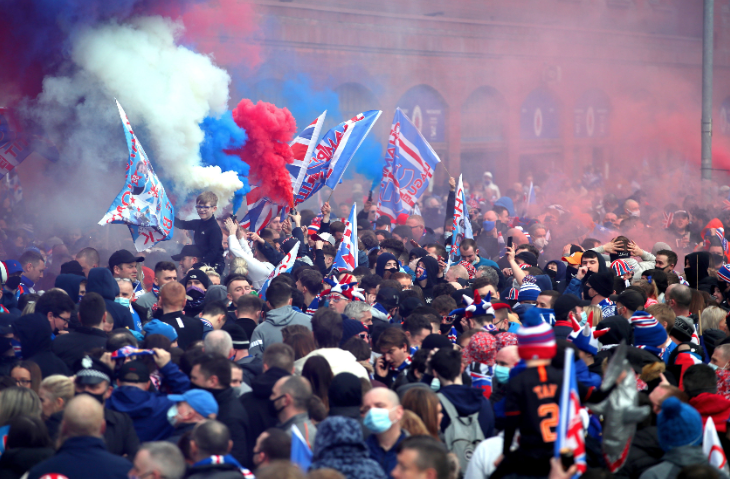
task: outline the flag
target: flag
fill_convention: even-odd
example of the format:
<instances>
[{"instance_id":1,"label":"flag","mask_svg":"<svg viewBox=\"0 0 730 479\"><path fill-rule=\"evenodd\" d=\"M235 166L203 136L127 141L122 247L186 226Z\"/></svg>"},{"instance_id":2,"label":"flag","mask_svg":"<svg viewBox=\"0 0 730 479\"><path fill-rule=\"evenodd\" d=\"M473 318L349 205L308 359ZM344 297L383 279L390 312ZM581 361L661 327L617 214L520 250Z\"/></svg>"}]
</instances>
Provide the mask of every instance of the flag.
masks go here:
<instances>
[{"instance_id":1,"label":"flag","mask_svg":"<svg viewBox=\"0 0 730 479\"><path fill-rule=\"evenodd\" d=\"M326 109L322 114L299 133L290 144L291 149L294 159L293 163L286 165L287 170L289 171L292 183L292 190L295 196L295 204L298 203L296 199L301 189L302 184L319 138L321 131L327 113Z\"/></svg>"},{"instance_id":2,"label":"flag","mask_svg":"<svg viewBox=\"0 0 730 479\"><path fill-rule=\"evenodd\" d=\"M265 293L271 281L277 276L283 272L289 272L291 271L296 260L300 244L299 240L292 248L284 257L276 267L271 272L262 286L259 296L265 300Z\"/></svg>"},{"instance_id":3,"label":"flag","mask_svg":"<svg viewBox=\"0 0 730 479\"><path fill-rule=\"evenodd\" d=\"M354 203L349 216L345 224L345 231L332 267L339 269L340 272L345 270L352 271L358 266L358 248L357 225L357 207Z\"/></svg>"},{"instance_id":4,"label":"flag","mask_svg":"<svg viewBox=\"0 0 730 479\"><path fill-rule=\"evenodd\" d=\"M580 415L580 401L575 374L574 357L574 351L570 348L566 348L558 420L554 450L555 457L559 458L561 449L568 448L573 452L574 460L579 472L576 477L587 470L584 427Z\"/></svg>"},{"instance_id":5,"label":"flag","mask_svg":"<svg viewBox=\"0 0 730 479\"><path fill-rule=\"evenodd\" d=\"M290 459L292 463L296 464L305 472L308 470L311 464L313 455L311 448L306 439L302 435L297 426L293 425L291 428L292 437L291 438L291 444Z\"/></svg>"},{"instance_id":6,"label":"flag","mask_svg":"<svg viewBox=\"0 0 730 479\"><path fill-rule=\"evenodd\" d=\"M294 192L295 196L295 206L301 203L318 191L325 185L333 189L337 185L350 161L382 112L378 110L371 110L359 114L347 121L341 123L327 132L318 143L313 153L309 163L300 188Z\"/></svg>"},{"instance_id":7,"label":"flag","mask_svg":"<svg viewBox=\"0 0 730 479\"><path fill-rule=\"evenodd\" d=\"M489 399L492 391L493 373L493 368L485 364L477 363L473 363L468 366L468 370L472 383L472 388L481 389L485 399Z\"/></svg>"},{"instance_id":8,"label":"flag","mask_svg":"<svg viewBox=\"0 0 730 479\"><path fill-rule=\"evenodd\" d=\"M247 212L240 224L246 229L259 233L265 228L274 217L284 215L286 207L274 203L263 195L263 188L256 186L246 196L247 208Z\"/></svg>"},{"instance_id":9,"label":"flag","mask_svg":"<svg viewBox=\"0 0 730 479\"><path fill-rule=\"evenodd\" d=\"M703 452L707 457L710 465L727 474L730 474L730 469L728 466L726 457L715 427L714 422L712 417L708 417L704 430L702 445Z\"/></svg>"},{"instance_id":10,"label":"flag","mask_svg":"<svg viewBox=\"0 0 730 479\"><path fill-rule=\"evenodd\" d=\"M154 172L152 165L142 146L135 135L125 112L119 102L115 100L123 125L130 154L126 165L127 175L126 181L122 190L113 202L110 208L98 224L125 224L129 227L137 251L142 251L151 247L158 242L173 239L173 228L174 208L169 199L163 186Z\"/></svg>"},{"instance_id":11,"label":"flag","mask_svg":"<svg viewBox=\"0 0 730 479\"><path fill-rule=\"evenodd\" d=\"M378 200L378 216L389 216L394 223L400 214L411 214L416 207L416 202L427 188L436 166L440 161L439 157L417 128L400 109L396 108L385 156L385 162Z\"/></svg>"},{"instance_id":12,"label":"flag","mask_svg":"<svg viewBox=\"0 0 730 479\"><path fill-rule=\"evenodd\" d=\"M671 226L673 222L674 217L674 213L672 212L665 212L663 213L664 221L663 223L664 229L669 229Z\"/></svg>"},{"instance_id":13,"label":"flag","mask_svg":"<svg viewBox=\"0 0 730 479\"><path fill-rule=\"evenodd\" d=\"M29 157L36 154L50 161L55 162L59 160L59 153L54 144L44 136L32 134L24 132L14 120L10 110L6 108L0 108L0 178L7 174Z\"/></svg>"},{"instance_id":14,"label":"flag","mask_svg":"<svg viewBox=\"0 0 730 479\"><path fill-rule=\"evenodd\" d=\"M470 221L468 217L468 211L466 208L466 199L463 186L462 175L460 175L458 181L455 196L455 204L453 224L452 241L451 249L449 259L449 264L454 264L456 259L459 255L459 246L464 238L472 239L473 235Z\"/></svg>"},{"instance_id":15,"label":"flag","mask_svg":"<svg viewBox=\"0 0 730 479\"><path fill-rule=\"evenodd\" d=\"M531 205L536 204L535 192L534 189L534 185L531 181L528 192L524 194L523 216L527 216L528 211L528 206Z\"/></svg>"}]
</instances>

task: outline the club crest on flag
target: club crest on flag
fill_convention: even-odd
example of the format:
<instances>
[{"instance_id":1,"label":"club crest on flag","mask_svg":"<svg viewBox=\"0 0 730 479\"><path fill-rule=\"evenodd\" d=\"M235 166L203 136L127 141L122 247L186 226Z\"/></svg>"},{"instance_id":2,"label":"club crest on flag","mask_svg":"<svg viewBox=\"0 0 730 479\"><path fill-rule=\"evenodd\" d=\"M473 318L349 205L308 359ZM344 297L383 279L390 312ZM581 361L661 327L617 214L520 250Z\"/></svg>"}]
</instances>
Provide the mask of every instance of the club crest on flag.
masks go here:
<instances>
[{"instance_id":1,"label":"club crest on flag","mask_svg":"<svg viewBox=\"0 0 730 479\"><path fill-rule=\"evenodd\" d=\"M110 208L98 224L125 224L129 227L137 251L142 251L151 247L158 242L173 239L173 230L174 208L168 197L164 188L154 171L151 163L142 146L134 133L130 123L120 103L115 100L122 121L129 150L129 156L126 167L127 175L125 184L122 190L113 202Z\"/></svg>"},{"instance_id":2,"label":"club crest on flag","mask_svg":"<svg viewBox=\"0 0 730 479\"><path fill-rule=\"evenodd\" d=\"M357 209L356 204L353 204L349 217L345 224L345 230L333 264L333 267L341 271L345 270L352 271L358 266Z\"/></svg>"}]
</instances>

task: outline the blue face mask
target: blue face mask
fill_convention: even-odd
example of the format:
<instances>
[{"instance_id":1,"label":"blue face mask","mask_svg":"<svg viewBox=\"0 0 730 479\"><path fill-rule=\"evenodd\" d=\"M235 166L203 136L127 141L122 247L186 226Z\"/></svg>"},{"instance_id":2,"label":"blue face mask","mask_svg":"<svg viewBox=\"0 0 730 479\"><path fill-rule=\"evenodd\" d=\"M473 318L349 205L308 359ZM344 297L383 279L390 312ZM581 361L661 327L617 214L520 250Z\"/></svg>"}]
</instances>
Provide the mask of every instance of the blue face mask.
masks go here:
<instances>
[{"instance_id":1,"label":"blue face mask","mask_svg":"<svg viewBox=\"0 0 730 479\"><path fill-rule=\"evenodd\" d=\"M496 381L503 384L507 383L509 379L510 368L503 366L499 365L495 365L493 369L493 376Z\"/></svg>"},{"instance_id":2,"label":"blue face mask","mask_svg":"<svg viewBox=\"0 0 730 479\"><path fill-rule=\"evenodd\" d=\"M433 378L431 382L430 387L432 390L437 392L439 391L441 386L440 381L438 378Z\"/></svg>"},{"instance_id":3,"label":"blue face mask","mask_svg":"<svg viewBox=\"0 0 730 479\"><path fill-rule=\"evenodd\" d=\"M587 314L584 310L581 314L580 326L582 327L586 324L587 320Z\"/></svg>"},{"instance_id":4,"label":"blue face mask","mask_svg":"<svg viewBox=\"0 0 730 479\"><path fill-rule=\"evenodd\" d=\"M494 229L495 225L496 225L496 221L483 221L483 224L482 224L484 231L488 232Z\"/></svg>"},{"instance_id":5,"label":"blue face mask","mask_svg":"<svg viewBox=\"0 0 730 479\"><path fill-rule=\"evenodd\" d=\"M417 277L416 279L419 281L426 280L428 276L427 277L427 273L426 269L423 269L423 271L422 275Z\"/></svg>"},{"instance_id":6,"label":"blue face mask","mask_svg":"<svg viewBox=\"0 0 730 479\"><path fill-rule=\"evenodd\" d=\"M125 307L125 308L129 308L130 304L130 299L128 298L117 297L114 301L119 304Z\"/></svg>"},{"instance_id":7,"label":"blue face mask","mask_svg":"<svg viewBox=\"0 0 730 479\"><path fill-rule=\"evenodd\" d=\"M384 432L391 428L392 422L389 416L389 410L382 408L371 408L367 413L364 419L364 425L371 431L376 434L379 434Z\"/></svg>"}]
</instances>

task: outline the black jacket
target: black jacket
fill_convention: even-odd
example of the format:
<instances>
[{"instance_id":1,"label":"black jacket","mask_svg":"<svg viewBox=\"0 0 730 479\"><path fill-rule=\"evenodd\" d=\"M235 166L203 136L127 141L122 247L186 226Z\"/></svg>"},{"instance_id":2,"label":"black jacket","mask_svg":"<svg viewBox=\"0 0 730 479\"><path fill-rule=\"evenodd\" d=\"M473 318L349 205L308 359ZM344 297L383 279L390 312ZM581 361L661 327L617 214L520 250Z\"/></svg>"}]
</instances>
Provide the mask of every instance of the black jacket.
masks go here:
<instances>
[{"instance_id":1,"label":"black jacket","mask_svg":"<svg viewBox=\"0 0 730 479\"><path fill-rule=\"evenodd\" d=\"M272 367L265 372L254 378L251 385L252 391L241 396L240 401L243 407L248 413L249 417L248 434L248 442L253 446L259 435L267 429L277 426L278 418L272 414L270 407L270 398L274 384L281 378L291 374L291 373L280 368ZM247 468L252 469L253 465L252 458L247 458L248 462L242 463Z\"/></svg>"},{"instance_id":2,"label":"black jacket","mask_svg":"<svg viewBox=\"0 0 730 479\"><path fill-rule=\"evenodd\" d=\"M219 410L216 419L221 422L227 425L230 433L230 438L233 442L233 446L230 453L238 462L244 465L251 459L249 457L256 440L248 446L249 415L239 400L235 395L231 387L221 390L209 390L214 396L218 404Z\"/></svg>"},{"instance_id":3,"label":"black jacket","mask_svg":"<svg viewBox=\"0 0 730 479\"><path fill-rule=\"evenodd\" d=\"M185 479L235 479L244 477L240 469L234 464L209 464L189 467L185 475Z\"/></svg>"},{"instance_id":4,"label":"black jacket","mask_svg":"<svg viewBox=\"0 0 730 479\"><path fill-rule=\"evenodd\" d=\"M12 448L5 451L0 458L0 479L19 479L28 471L33 467L53 456L54 451L51 447L46 448Z\"/></svg>"},{"instance_id":5,"label":"black jacket","mask_svg":"<svg viewBox=\"0 0 730 479\"><path fill-rule=\"evenodd\" d=\"M181 311L161 315L159 319L163 322L172 326L176 331L178 335L178 344L181 349L186 350L190 344L203 338L203 322L199 319L186 316Z\"/></svg>"},{"instance_id":6,"label":"black jacket","mask_svg":"<svg viewBox=\"0 0 730 479\"><path fill-rule=\"evenodd\" d=\"M433 300L433 288L438 284L445 282L444 277L438 278L439 270L439 266L438 262L434 257L426 256L418 260L424 264L427 275L426 284L425 286L421 286L417 280L413 283L419 285L422 289L425 300L428 306Z\"/></svg>"},{"instance_id":7,"label":"black jacket","mask_svg":"<svg viewBox=\"0 0 730 479\"><path fill-rule=\"evenodd\" d=\"M104 412L106 427L104 434L104 439L107 450L113 454L120 456L134 457L139 447L139 440L130 417L126 413L118 412L104 407ZM63 411L59 411L45 421L52 443L55 445L63 416Z\"/></svg>"},{"instance_id":8,"label":"black jacket","mask_svg":"<svg viewBox=\"0 0 730 479\"><path fill-rule=\"evenodd\" d=\"M39 313L35 313L29 315L23 316L13 323L14 332L21 344L22 355L24 359L35 362L40 368L43 378L51 375L58 374L70 376L71 372L64 362L57 356L52 351L51 327L48 319Z\"/></svg>"},{"instance_id":9,"label":"black jacket","mask_svg":"<svg viewBox=\"0 0 730 479\"><path fill-rule=\"evenodd\" d=\"M126 479L128 473L133 467L129 460L112 454L106 450L103 439L87 436L81 437L73 437L66 440L54 456L31 469L28 475L29 479L37 479L47 474L57 474L76 479L95 479L101 477L112 479Z\"/></svg>"},{"instance_id":10,"label":"black jacket","mask_svg":"<svg viewBox=\"0 0 730 479\"><path fill-rule=\"evenodd\" d=\"M89 272L87 283L87 292L95 292L101 295L104 299L107 311L112 317L114 321L114 329L127 328L134 330L134 326L132 316L128 309L113 300L119 295L119 287L108 268L92 268Z\"/></svg>"},{"instance_id":11,"label":"black jacket","mask_svg":"<svg viewBox=\"0 0 730 479\"><path fill-rule=\"evenodd\" d=\"M175 218L174 225L176 228L194 231L193 241L200 251L202 255L200 261L210 266L214 267L219 274L223 273L224 265L222 241L223 237L221 230L213 214L210 219L204 221L200 219L187 221Z\"/></svg>"},{"instance_id":12,"label":"black jacket","mask_svg":"<svg viewBox=\"0 0 730 479\"><path fill-rule=\"evenodd\" d=\"M80 359L91 350L100 347L105 348L108 336L104 331L94 328L82 327L70 333L57 336L53 342L52 349L55 354L72 370L76 361Z\"/></svg>"},{"instance_id":13,"label":"black jacket","mask_svg":"<svg viewBox=\"0 0 730 479\"><path fill-rule=\"evenodd\" d=\"M660 463L664 453L658 442L657 431L657 426L650 426L637 431L633 439L626 462L622 468L614 474L616 478L625 478L638 479L644 471L655 465Z\"/></svg>"}]
</instances>

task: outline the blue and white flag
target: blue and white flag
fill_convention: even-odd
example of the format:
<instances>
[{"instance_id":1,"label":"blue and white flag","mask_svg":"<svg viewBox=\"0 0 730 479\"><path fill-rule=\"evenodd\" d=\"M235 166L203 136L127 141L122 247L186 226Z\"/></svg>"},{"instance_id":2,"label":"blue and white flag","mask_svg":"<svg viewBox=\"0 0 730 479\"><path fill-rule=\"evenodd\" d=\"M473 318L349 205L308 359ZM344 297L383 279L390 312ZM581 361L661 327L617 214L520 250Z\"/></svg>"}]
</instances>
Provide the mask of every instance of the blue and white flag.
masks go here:
<instances>
[{"instance_id":1,"label":"blue and white flag","mask_svg":"<svg viewBox=\"0 0 730 479\"><path fill-rule=\"evenodd\" d=\"M308 471L312 461L313 455L312 450L306 439L302 435L298 427L295 425L290 428L292 433L291 444L290 459L292 463L297 464L304 472Z\"/></svg>"},{"instance_id":2,"label":"blue and white flag","mask_svg":"<svg viewBox=\"0 0 730 479\"><path fill-rule=\"evenodd\" d=\"M305 177L321 132L322 127L327 113L326 109L323 113L294 138L290 144L290 146L294 159L293 163L285 165L290 174L295 205L307 198L297 201Z\"/></svg>"},{"instance_id":3,"label":"blue and white flag","mask_svg":"<svg viewBox=\"0 0 730 479\"><path fill-rule=\"evenodd\" d=\"M295 201L295 206L301 203L318 191L325 185L334 189L341 178L350 161L382 112L378 110L371 110L357 115L351 119L341 123L327 132L318 143L314 151L301 186L298 191L294 191Z\"/></svg>"},{"instance_id":4,"label":"blue and white flag","mask_svg":"<svg viewBox=\"0 0 730 479\"><path fill-rule=\"evenodd\" d=\"M357 207L354 203L345 226L345 231L332 267L339 269L340 272L345 270L352 271L358 266L358 248L357 225Z\"/></svg>"},{"instance_id":5,"label":"blue and white flag","mask_svg":"<svg viewBox=\"0 0 730 479\"><path fill-rule=\"evenodd\" d=\"M253 187L251 191L246 195L247 208L247 212L240 224L246 229L257 233L258 234L268 225L273 218L280 216L283 222L283 217L286 211L286 207L274 203L263 195L263 189L259 187Z\"/></svg>"},{"instance_id":6,"label":"blue and white flag","mask_svg":"<svg viewBox=\"0 0 730 479\"><path fill-rule=\"evenodd\" d=\"M385 157L385 162L378 200L378 216L389 216L394 223L400 214L421 214L414 211L417 207L416 202L427 188L436 166L440 161L439 157L417 128L401 110L397 108L394 116Z\"/></svg>"},{"instance_id":7,"label":"blue and white flag","mask_svg":"<svg viewBox=\"0 0 730 479\"><path fill-rule=\"evenodd\" d=\"M173 239L173 228L174 208L169 199L163 186L157 177L147 155L138 140L121 105L115 99L123 125L130 154L126 165L127 175L126 181L122 190L113 202L110 208L98 224L125 224L129 227L137 251L142 251L151 247L158 242Z\"/></svg>"},{"instance_id":8,"label":"blue and white flag","mask_svg":"<svg viewBox=\"0 0 730 479\"><path fill-rule=\"evenodd\" d=\"M276 267L271 272L260 290L259 295L265 301L265 293L270 283L275 277L284 272L291 272L297 257L300 244L299 240L292 248L284 257Z\"/></svg>"},{"instance_id":9,"label":"blue and white flag","mask_svg":"<svg viewBox=\"0 0 730 479\"><path fill-rule=\"evenodd\" d=\"M566 448L573 452L574 462L578 469L577 477L587 470L585 442L585 432L583 422L580 416L580 400L575 373L574 358L574 351L570 348L566 348L558 420L558 425L554 447L554 457L559 458L561 449Z\"/></svg>"},{"instance_id":10,"label":"blue and white flag","mask_svg":"<svg viewBox=\"0 0 730 479\"><path fill-rule=\"evenodd\" d=\"M458 181L455 193L455 202L452 238L452 243L449 258L449 265L456 263L456 258L460 255L459 248L464 238L473 239L473 234L470 221L466 198L463 186L462 175L460 175Z\"/></svg>"}]
</instances>

